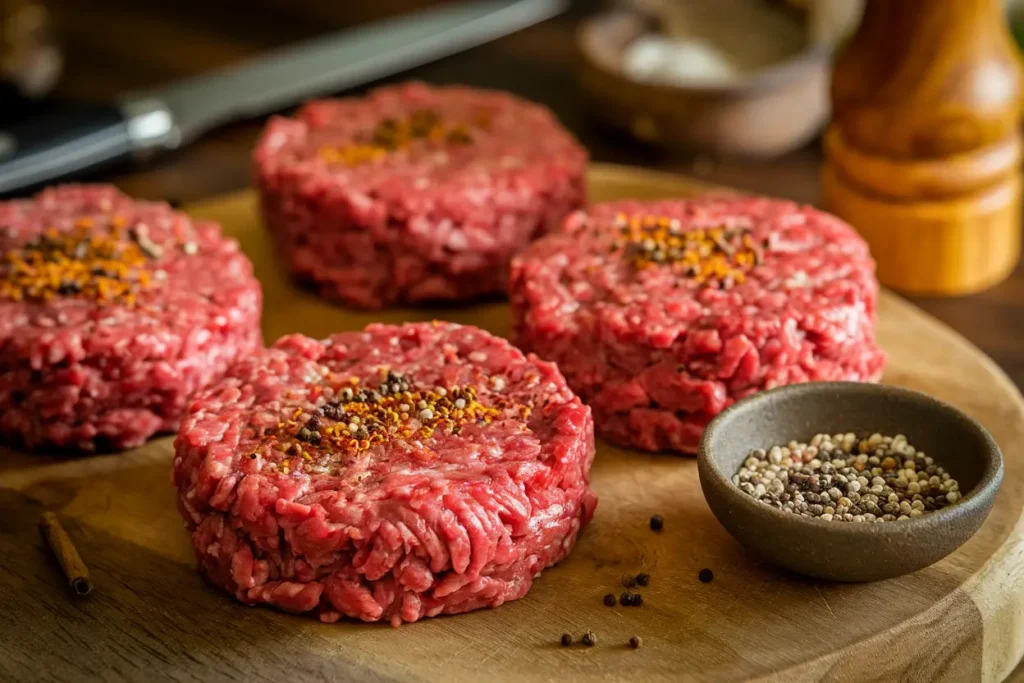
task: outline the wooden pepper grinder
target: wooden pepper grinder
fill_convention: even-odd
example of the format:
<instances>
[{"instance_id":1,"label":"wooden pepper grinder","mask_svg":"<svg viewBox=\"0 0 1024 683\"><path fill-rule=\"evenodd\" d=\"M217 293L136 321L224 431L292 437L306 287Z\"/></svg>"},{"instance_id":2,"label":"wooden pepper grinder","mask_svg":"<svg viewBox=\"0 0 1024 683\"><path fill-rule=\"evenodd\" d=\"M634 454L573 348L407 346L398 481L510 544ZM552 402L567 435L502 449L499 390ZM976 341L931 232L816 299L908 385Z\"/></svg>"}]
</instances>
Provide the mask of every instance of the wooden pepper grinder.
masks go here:
<instances>
[{"instance_id":1,"label":"wooden pepper grinder","mask_svg":"<svg viewBox=\"0 0 1024 683\"><path fill-rule=\"evenodd\" d=\"M870 243L882 284L913 294L958 295L986 289L1007 277L1019 259L1021 226L1021 136L1019 130L1020 76L1016 53L999 0L868 0L859 30L836 60L832 85L833 120L825 136L824 198L828 209L852 223Z\"/></svg>"}]
</instances>

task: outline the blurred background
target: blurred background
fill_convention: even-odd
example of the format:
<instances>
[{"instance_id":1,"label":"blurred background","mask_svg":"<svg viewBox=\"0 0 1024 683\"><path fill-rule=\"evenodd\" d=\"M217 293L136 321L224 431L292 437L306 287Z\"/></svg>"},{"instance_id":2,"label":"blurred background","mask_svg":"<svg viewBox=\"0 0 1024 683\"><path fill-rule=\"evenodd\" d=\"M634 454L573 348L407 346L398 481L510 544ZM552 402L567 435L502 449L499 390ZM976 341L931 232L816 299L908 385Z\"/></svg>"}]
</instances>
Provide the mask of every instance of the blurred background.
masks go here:
<instances>
[{"instance_id":1,"label":"blurred background","mask_svg":"<svg viewBox=\"0 0 1024 683\"><path fill-rule=\"evenodd\" d=\"M570 0L567 11L509 36L385 79L392 82L414 78L436 83L462 83L505 90L548 105L590 150L594 160L630 164L686 174L747 191L821 203L822 133L830 118L829 83L833 54L857 30L863 0ZM436 0L169 0L158 2L123 0L0 0L0 128L69 107L108 103L125 92L152 87L242 61L276 47L444 4ZM143 164L118 168L98 176L137 196L189 202L250 186L249 151L263 124L257 120L229 124L180 149ZM1017 341L1024 336L1024 274L1019 266L1012 277L982 295L958 299L914 299L918 303L978 343L1019 382L1024 381L1024 359ZM1024 36L1022 0L991 0L1005 15L1016 40ZM897 60L916 47L911 38L881 47ZM977 0L941 1L946 8L978 6ZM903 0L925 16L931 0Z\"/></svg>"},{"instance_id":2,"label":"blurred background","mask_svg":"<svg viewBox=\"0 0 1024 683\"><path fill-rule=\"evenodd\" d=\"M435 0L386 0L337 2L316 0L167 0L159 3L118 0L0 0L3 89L0 125L70 105L108 102L124 91L150 87L229 64L294 41L444 4ZM583 83L588 63L577 45L577 32L585 21L607 10L631 10L661 22L669 32L690 13L728 42L725 59L738 59L743 69L796 56L812 38L833 41L856 19L858 0L805 0L689 2L573 0L567 13L474 50L387 79L421 78L436 83L457 82L503 89L547 104L591 149L595 159L639 164L712 176L720 182L751 184L742 172L746 164L719 163L705 150L667 151L664 144L639 142L635 133L594 114L600 102ZM186 201L246 186L248 179L247 157L237 151L250 145L260 127L258 122L227 127L129 177L114 178L128 192L143 195L167 193ZM735 77L719 56L691 43L682 47L699 65L677 76L713 80ZM798 189L806 184L789 176L802 168L781 160L771 181L753 189L772 194L796 194L808 201L814 196ZM637 72L658 71L649 54L632 55ZM825 103L824 82L819 82L817 109ZM765 15L777 20L762 32ZM813 121L820 128L823 111Z\"/></svg>"},{"instance_id":3,"label":"blurred background","mask_svg":"<svg viewBox=\"0 0 1024 683\"><path fill-rule=\"evenodd\" d=\"M556 18L485 45L388 79L421 78L435 83L457 82L503 89L548 104L599 160L627 162L693 173L761 192L814 201L816 183L801 173L818 173L810 161L818 152L815 137L827 120L828 71L832 52L857 26L864 0L571 0L569 10ZM70 106L110 102L120 94L200 74L306 38L446 4L438 0L210 0L164 0L158 3L117 0L0 0L0 126ZM249 146L259 129L259 121L227 127L142 171L117 180L126 191L143 195L168 192L185 201L247 185L247 157L236 152ZM641 114L646 105L682 111L695 105L691 97L677 102L659 102L658 86L682 82L720 89L738 81L768 81L775 90L804 90L782 94L795 100L783 116L776 110L753 131L747 126L711 131L695 140L687 125L674 125L675 130L652 131ZM608 69L655 89L622 94L622 83L606 78ZM1024 0L1006 0L1007 12L1017 18ZM750 145L753 134L760 140L782 126L775 139ZM756 172L768 162L774 172L761 178ZM659 40L635 40L644 33L662 34Z\"/></svg>"}]
</instances>

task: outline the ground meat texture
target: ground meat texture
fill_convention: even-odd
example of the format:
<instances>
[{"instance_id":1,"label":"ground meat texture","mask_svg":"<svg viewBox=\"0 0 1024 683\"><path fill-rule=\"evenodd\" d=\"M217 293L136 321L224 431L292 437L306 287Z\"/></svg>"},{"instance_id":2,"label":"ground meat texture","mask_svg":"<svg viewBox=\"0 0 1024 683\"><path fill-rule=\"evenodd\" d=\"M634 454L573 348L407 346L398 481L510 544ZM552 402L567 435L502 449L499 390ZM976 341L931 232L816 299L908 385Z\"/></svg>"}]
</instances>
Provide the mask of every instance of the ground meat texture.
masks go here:
<instances>
[{"instance_id":1,"label":"ground meat texture","mask_svg":"<svg viewBox=\"0 0 1024 683\"><path fill-rule=\"evenodd\" d=\"M585 203L584 176L588 154L546 108L503 93L459 87L435 87L415 83L378 89L363 97L310 102L292 118L272 117L255 150L254 163L265 222L295 278L312 285L322 296L359 308L377 308L399 303L470 299L506 291L510 257L534 239L557 228L567 214Z\"/></svg>"},{"instance_id":2,"label":"ground meat texture","mask_svg":"<svg viewBox=\"0 0 1024 683\"><path fill-rule=\"evenodd\" d=\"M176 430L192 394L223 375L231 361L262 347L260 328L261 292L250 263L233 240L223 238L217 224L193 220L162 203L136 201L107 186L65 186L43 191L33 199L0 202L0 432L5 440L27 446L85 450L133 447L156 433Z\"/></svg>"},{"instance_id":3,"label":"ground meat texture","mask_svg":"<svg viewBox=\"0 0 1024 683\"><path fill-rule=\"evenodd\" d=\"M517 345L557 363L573 389L593 408L599 436L628 447L693 453L709 419L735 401L760 390L800 382L833 380L878 381L885 359L875 340L877 284L867 245L847 224L828 214L789 202L762 198L705 198L645 203L623 202L601 204L567 218L563 231L538 241L513 261L510 289Z\"/></svg>"},{"instance_id":4,"label":"ground meat texture","mask_svg":"<svg viewBox=\"0 0 1024 683\"><path fill-rule=\"evenodd\" d=\"M203 393L194 403L175 444L173 480L201 570L208 580L249 604L267 604L293 612L316 612L327 623L344 617L395 624L498 605L523 596L542 570L566 557L597 503L588 483L594 449L591 411L569 390L558 369L479 329L442 322L393 326L379 324L319 341L296 335L285 337L265 352L240 361L225 381Z\"/></svg>"}]
</instances>

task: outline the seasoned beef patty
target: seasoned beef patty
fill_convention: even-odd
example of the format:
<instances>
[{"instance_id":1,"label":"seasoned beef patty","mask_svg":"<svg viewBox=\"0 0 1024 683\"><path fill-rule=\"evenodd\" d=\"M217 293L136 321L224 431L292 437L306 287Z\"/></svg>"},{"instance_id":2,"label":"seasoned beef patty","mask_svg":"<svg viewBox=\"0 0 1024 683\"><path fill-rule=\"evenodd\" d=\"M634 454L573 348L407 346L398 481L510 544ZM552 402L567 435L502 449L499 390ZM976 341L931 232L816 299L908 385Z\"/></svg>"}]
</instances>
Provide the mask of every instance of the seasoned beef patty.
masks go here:
<instances>
[{"instance_id":1,"label":"seasoned beef patty","mask_svg":"<svg viewBox=\"0 0 1024 683\"><path fill-rule=\"evenodd\" d=\"M87 450L136 446L155 433L177 429L191 394L223 375L230 362L261 347L260 327L261 291L248 260L234 241L223 237L217 224L194 220L162 203L136 201L107 186L65 186L44 191L32 199L0 202L0 435L33 448L51 447Z\"/></svg>"},{"instance_id":2,"label":"seasoned beef patty","mask_svg":"<svg viewBox=\"0 0 1024 683\"><path fill-rule=\"evenodd\" d=\"M867 245L849 226L834 216L786 201L746 197L601 204L570 216L561 232L538 241L513 261L510 290L517 344L558 365L573 389L592 407L599 435L620 444L642 449L694 452L706 423L727 405L756 391L791 383L830 380L879 380L885 359L875 340L875 318L878 287Z\"/></svg>"},{"instance_id":3,"label":"seasoned beef patty","mask_svg":"<svg viewBox=\"0 0 1024 683\"><path fill-rule=\"evenodd\" d=\"M256 148L254 162L265 221L294 277L312 284L323 296L360 308L377 308L399 303L468 299L506 291L509 258L535 238L557 227L567 214L585 202L584 177L587 153L545 108L505 93L458 87L434 87L413 83L379 89L364 97L310 102L292 118L272 118Z\"/></svg>"},{"instance_id":4,"label":"seasoned beef patty","mask_svg":"<svg viewBox=\"0 0 1024 683\"><path fill-rule=\"evenodd\" d=\"M317 611L324 622L346 617L397 624L443 613L459 613L522 597L540 571L566 557L597 504L588 482L594 447L591 413L568 388L557 369L476 328L444 323L394 325L372 324L362 332L338 334L321 342L294 334L235 365L227 379L198 397L176 440L173 480L203 575L245 603L268 604L293 612Z\"/></svg>"}]
</instances>

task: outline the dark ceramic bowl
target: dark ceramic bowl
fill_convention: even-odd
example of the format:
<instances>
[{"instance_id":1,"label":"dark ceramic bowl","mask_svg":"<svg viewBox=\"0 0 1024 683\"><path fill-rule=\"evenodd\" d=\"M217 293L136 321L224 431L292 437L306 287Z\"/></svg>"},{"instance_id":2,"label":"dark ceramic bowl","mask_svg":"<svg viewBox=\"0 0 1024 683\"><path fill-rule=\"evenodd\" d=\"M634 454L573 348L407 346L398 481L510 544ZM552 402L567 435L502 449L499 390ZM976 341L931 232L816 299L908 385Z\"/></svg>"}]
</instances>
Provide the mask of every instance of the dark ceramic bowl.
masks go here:
<instances>
[{"instance_id":1,"label":"dark ceramic bowl","mask_svg":"<svg viewBox=\"0 0 1024 683\"><path fill-rule=\"evenodd\" d=\"M582 22L576 40L582 57L581 85L593 102L592 112L612 125L627 130L643 141L668 146L747 156L775 156L803 145L820 130L829 113L828 87L831 59L830 49L807 43L802 31L778 33L779 51L790 53L769 66L744 63L746 75L734 83L677 85L633 80L622 67L623 55L633 41L651 30L645 17L631 12L613 11L598 14ZM737 30L737 22L758 31L757 17L737 17L737 3L677 3L673 6L689 33L726 46L733 59L747 53L745 33Z\"/></svg>"},{"instance_id":2,"label":"dark ceramic bowl","mask_svg":"<svg viewBox=\"0 0 1024 683\"><path fill-rule=\"evenodd\" d=\"M773 563L815 578L853 582L870 581L903 575L931 565L954 551L974 534L988 516L1003 475L1002 455L996 443L982 426L952 406L921 393L890 386L849 382L827 382L794 385L759 393L726 409L709 424L700 443L698 466L702 489L713 514L739 542ZM854 433L905 434L911 444L932 457L958 481L963 498L954 505L909 520L874 523L835 522L797 516L766 505L745 494L730 481L752 449L806 440L818 433Z\"/></svg>"}]
</instances>

